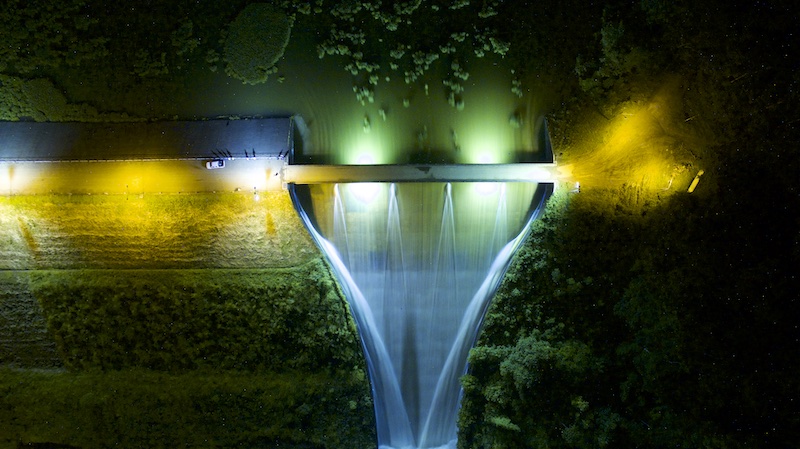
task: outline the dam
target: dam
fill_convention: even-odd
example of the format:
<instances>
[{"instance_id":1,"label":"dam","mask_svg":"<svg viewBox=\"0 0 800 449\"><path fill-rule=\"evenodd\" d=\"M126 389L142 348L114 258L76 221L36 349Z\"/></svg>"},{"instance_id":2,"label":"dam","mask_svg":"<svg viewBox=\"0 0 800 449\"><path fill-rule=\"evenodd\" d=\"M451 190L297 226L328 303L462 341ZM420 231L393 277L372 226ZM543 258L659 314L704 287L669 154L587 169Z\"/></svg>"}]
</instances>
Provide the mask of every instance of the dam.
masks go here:
<instances>
[{"instance_id":1,"label":"dam","mask_svg":"<svg viewBox=\"0 0 800 449\"><path fill-rule=\"evenodd\" d=\"M557 175L551 152L545 150L545 159L539 163L495 164L293 165L288 165L283 175L296 210L332 267L352 308L364 351L373 392L379 448L456 448L456 427L461 391L459 378L466 373L468 354L477 337L485 312L515 253L555 187ZM542 131L549 151L546 124Z\"/></svg>"},{"instance_id":2,"label":"dam","mask_svg":"<svg viewBox=\"0 0 800 449\"><path fill-rule=\"evenodd\" d=\"M550 151L538 162L483 164L406 163L350 165L295 163L295 154L302 151L302 133L297 132L298 117L271 119L142 124L8 124L0 159L0 187L6 195L49 193L99 194L133 194L237 191L257 196L262 191L287 192L306 228L329 262L352 308L370 374L380 446L398 448L454 447L460 395L459 378L465 373L468 353L478 334L483 316L518 247L554 189L558 174ZM225 160L225 168L211 171L204 166L208 160ZM111 158L99 141L118 149Z\"/></svg>"}]
</instances>

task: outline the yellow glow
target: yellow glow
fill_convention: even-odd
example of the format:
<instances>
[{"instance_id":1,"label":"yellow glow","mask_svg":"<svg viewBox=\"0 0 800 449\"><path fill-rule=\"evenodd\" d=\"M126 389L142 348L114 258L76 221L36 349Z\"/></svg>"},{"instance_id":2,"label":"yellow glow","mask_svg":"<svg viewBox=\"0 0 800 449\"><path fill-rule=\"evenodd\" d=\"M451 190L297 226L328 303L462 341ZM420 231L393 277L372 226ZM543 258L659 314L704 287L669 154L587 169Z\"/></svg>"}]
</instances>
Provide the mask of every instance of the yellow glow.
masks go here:
<instances>
[{"instance_id":1,"label":"yellow glow","mask_svg":"<svg viewBox=\"0 0 800 449\"><path fill-rule=\"evenodd\" d=\"M17 163L8 163L0 162L0 195L11 195L23 192L32 184L35 179L36 170L34 170L33 164Z\"/></svg>"},{"instance_id":2,"label":"yellow glow","mask_svg":"<svg viewBox=\"0 0 800 449\"><path fill-rule=\"evenodd\" d=\"M531 167L528 173L528 180L535 180L539 182L555 182L556 180L551 171L541 168Z\"/></svg>"},{"instance_id":3,"label":"yellow glow","mask_svg":"<svg viewBox=\"0 0 800 449\"><path fill-rule=\"evenodd\" d=\"M581 189L626 187L638 189L638 194L647 193L660 196L673 193L691 191L697 186L692 177L697 173L691 169L698 163L697 150L710 143L704 130L694 122L687 124L684 114L683 95L680 79L671 77L649 100L628 104L616 115L607 120L599 116L595 119L587 118L582 129L570 136L570 143L564 152L566 156L559 160L559 171L565 181L580 182Z\"/></svg>"},{"instance_id":4,"label":"yellow glow","mask_svg":"<svg viewBox=\"0 0 800 449\"><path fill-rule=\"evenodd\" d=\"M681 147L677 139L664 132L662 115L670 113L669 100L662 96L654 99L651 103L625 109L610 121L605 129L600 129L595 133L588 132L585 147L574 146L572 150L576 156L573 160L566 161L564 173L570 176L572 182L578 181L586 187L618 187L625 184L652 191L665 191L671 189L676 163L671 149ZM601 142L589 140L600 135L604 136Z\"/></svg>"},{"instance_id":5,"label":"yellow glow","mask_svg":"<svg viewBox=\"0 0 800 449\"><path fill-rule=\"evenodd\" d=\"M62 162L7 164L0 164L0 187L5 188L3 193L24 194L71 193L111 194L161 192L198 191L196 179L192 179L190 170L184 161L173 161L169 162Z\"/></svg>"},{"instance_id":6,"label":"yellow glow","mask_svg":"<svg viewBox=\"0 0 800 449\"><path fill-rule=\"evenodd\" d=\"M700 170L693 180L688 189L688 193L693 193L697 186L699 182L701 176L704 174L704 170Z\"/></svg>"},{"instance_id":7,"label":"yellow glow","mask_svg":"<svg viewBox=\"0 0 800 449\"><path fill-rule=\"evenodd\" d=\"M237 191L247 192L257 191L278 191L282 190L281 164L273 161L236 159L228 162L225 168L214 170L207 170L201 161L174 160L140 161L15 163L0 162L0 195L35 194L59 193L64 194L119 194L174 193Z\"/></svg>"},{"instance_id":8,"label":"yellow glow","mask_svg":"<svg viewBox=\"0 0 800 449\"><path fill-rule=\"evenodd\" d=\"M205 190L197 187L193 188L190 179L190 172L177 162L111 162L109 163L98 163L91 167L86 164L69 164L77 167L63 167L75 170L84 171L91 168L90 174L85 178L84 187L87 191L100 191L114 193L122 192L135 193L197 191Z\"/></svg>"},{"instance_id":9,"label":"yellow glow","mask_svg":"<svg viewBox=\"0 0 800 449\"><path fill-rule=\"evenodd\" d=\"M255 190L262 190L266 189L267 185L267 177L266 172L259 167L255 167L245 171L242 178L246 186L251 187Z\"/></svg>"},{"instance_id":10,"label":"yellow glow","mask_svg":"<svg viewBox=\"0 0 800 449\"><path fill-rule=\"evenodd\" d=\"M183 195L172 194L118 195L18 195L0 198L0 229L7 238L6 260L0 261L1 269L35 269L38 264L69 268L106 268L221 267L292 266L307 260L314 252L312 244L299 221L288 194L281 192L258 192L259 202L252 201L249 195L227 192ZM39 252L43 260L32 257ZM279 248L294 248L291 252Z\"/></svg>"}]
</instances>

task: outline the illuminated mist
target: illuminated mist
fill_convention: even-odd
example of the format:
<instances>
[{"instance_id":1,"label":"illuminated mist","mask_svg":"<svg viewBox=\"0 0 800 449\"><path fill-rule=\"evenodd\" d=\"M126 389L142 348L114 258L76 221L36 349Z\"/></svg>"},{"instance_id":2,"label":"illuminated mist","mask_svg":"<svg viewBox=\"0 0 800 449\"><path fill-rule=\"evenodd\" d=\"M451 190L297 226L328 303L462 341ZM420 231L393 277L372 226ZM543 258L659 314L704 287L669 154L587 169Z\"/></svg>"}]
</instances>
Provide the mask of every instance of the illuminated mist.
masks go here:
<instances>
[{"instance_id":1,"label":"illuminated mist","mask_svg":"<svg viewBox=\"0 0 800 449\"><path fill-rule=\"evenodd\" d=\"M380 447L455 447L456 423L460 397L459 379L465 372L468 352L474 342L485 311L531 221L535 218L552 190L552 184L520 183L356 183L344 184L290 185L290 192L297 209L312 235L331 263L351 305L360 333L372 382Z\"/></svg>"}]
</instances>

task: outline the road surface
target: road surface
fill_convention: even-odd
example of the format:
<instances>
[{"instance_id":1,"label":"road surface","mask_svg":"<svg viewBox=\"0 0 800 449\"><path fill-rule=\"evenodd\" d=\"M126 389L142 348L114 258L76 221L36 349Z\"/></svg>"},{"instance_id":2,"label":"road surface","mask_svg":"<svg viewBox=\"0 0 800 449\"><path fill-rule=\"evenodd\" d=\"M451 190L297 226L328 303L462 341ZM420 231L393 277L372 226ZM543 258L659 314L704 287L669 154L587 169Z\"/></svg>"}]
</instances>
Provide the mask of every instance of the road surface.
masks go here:
<instances>
[{"instance_id":1,"label":"road surface","mask_svg":"<svg viewBox=\"0 0 800 449\"><path fill-rule=\"evenodd\" d=\"M280 190L282 186L280 174L284 161L276 158L239 159L225 160L225 168L210 170L206 169L204 160L173 160L74 162L0 162L0 195L45 194L130 194L153 193L184 193L222 191L245 191Z\"/></svg>"},{"instance_id":2,"label":"road surface","mask_svg":"<svg viewBox=\"0 0 800 449\"><path fill-rule=\"evenodd\" d=\"M0 195L38 194L95 194L174 193L245 190L276 190L281 188L280 174L285 158L294 145L293 132L294 117L260 119L116 123L62 123L0 122ZM225 159L225 168L211 170L205 169L205 162L214 159Z\"/></svg>"}]
</instances>

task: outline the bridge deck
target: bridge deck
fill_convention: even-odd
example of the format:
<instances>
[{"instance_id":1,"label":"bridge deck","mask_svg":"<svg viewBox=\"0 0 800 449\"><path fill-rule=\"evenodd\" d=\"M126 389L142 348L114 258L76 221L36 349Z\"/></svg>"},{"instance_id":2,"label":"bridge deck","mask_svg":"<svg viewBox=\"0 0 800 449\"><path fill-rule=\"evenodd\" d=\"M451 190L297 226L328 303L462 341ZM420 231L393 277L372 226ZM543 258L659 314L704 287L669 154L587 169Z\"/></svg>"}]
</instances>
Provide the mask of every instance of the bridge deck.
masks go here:
<instances>
[{"instance_id":1,"label":"bridge deck","mask_svg":"<svg viewBox=\"0 0 800 449\"><path fill-rule=\"evenodd\" d=\"M370 182L499 182L505 181L514 182L555 182L559 176L555 163L521 163L519 164L480 164L432 165L286 165L283 171L283 181L287 183L302 184Z\"/></svg>"}]
</instances>

